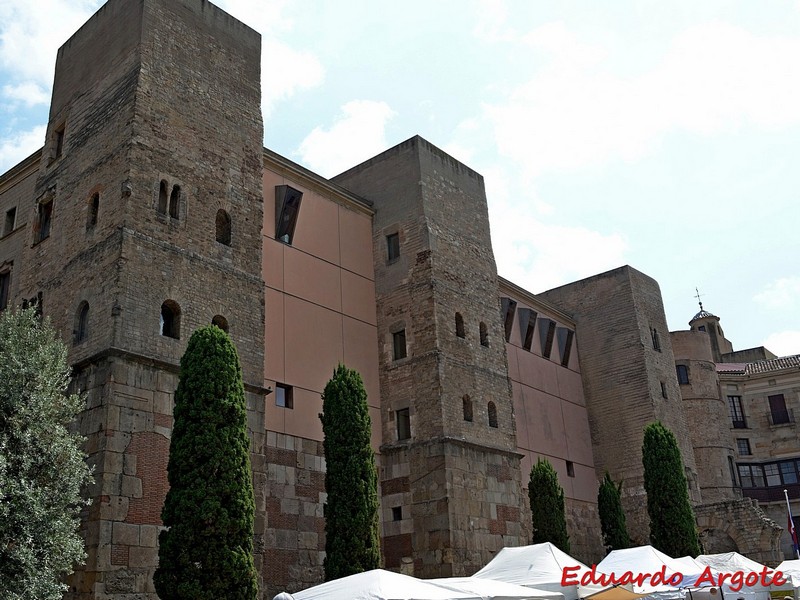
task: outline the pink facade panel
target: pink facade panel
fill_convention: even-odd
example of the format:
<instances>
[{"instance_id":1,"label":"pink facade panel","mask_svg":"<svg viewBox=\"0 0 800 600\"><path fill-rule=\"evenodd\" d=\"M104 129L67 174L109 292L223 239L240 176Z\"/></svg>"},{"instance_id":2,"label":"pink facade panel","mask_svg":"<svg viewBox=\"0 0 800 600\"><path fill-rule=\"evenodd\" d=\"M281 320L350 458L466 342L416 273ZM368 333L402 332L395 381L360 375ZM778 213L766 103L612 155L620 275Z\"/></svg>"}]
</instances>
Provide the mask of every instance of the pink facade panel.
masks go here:
<instances>
[{"instance_id":1,"label":"pink facade panel","mask_svg":"<svg viewBox=\"0 0 800 600\"><path fill-rule=\"evenodd\" d=\"M577 463L588 465L593 465L593 456L592 445L589 426L585 408L565 401L562 405L563 420L567 434L567 458Z\"/></svg>"},{"instance_id":2,"label":"pink facade panel","mask_svg":"<svg viewBox=\"0 0 800 600\"><path fill-rule=\"evenodd\" d=\"M323 440L321 421L318 416L322 411L322 398L320 392L297 387L293 388L293 409L282 408L285 414L285 433L306 439ZM332 369L328 378L333 374Z\"/></svg>"},{"instance_id":3,"label":"pink facade panel","mask_svg":"<svg viewBox=\"0 0 800 600\"><path fill-rule=\"evenodd\" d=\"M286 247L284 257L284 291L288 294L299 297L337 312L342 310L341 270L334 264L322 260L292 247Z\"/></svg>"},{"instance_id":4,"label":"pink facade panel","mask_svg":"<svg viewBox=\"0 0 800 600\"><path fill-rule=\"evenodd\" d=\"M285 382L285 368L284 325L285 321L284 310L284 294L276 290L268 288L265 291L265 329L266 333L265 362L265 380Z\"/></svg>"},{"instance_id":5,"label":"pink facade panel","mask_svg":"<svg viewBox=\"0 0 800 600\"><path fill-rule=\"evenodd\" d=\"M521 349L517 349L517 353L519 364L519 380L523 383L555 396L559 395L558 376L557 371L564 368L557 363Z\"/></svg>"},{"instance_id":6,"label":"pink facade panel","mask_svg":"<svg viewBox=\"0 0 800 600\"><path fill-rule=\"evenodd\" d=\"M287 246L270 238L263 237L263 258L262 262L263 266L265 284L268 288L283 289L284 285L284 251Z\"/></svg>"},{"instance_id":7,"label":"pink facade panel","mask_svg":"<svg viewBox=\"0 0 800 600\"><path fill-rule=\"evenodd\" d=\"M380 394L378 374L378 367L377 340L375 327L363 322L344 316L343 323L344 364L350 368L356 369L361 375L368 395L368 404L373 407L380 407Z\"/></svg>"},{"instance_id":8,"label":"pink facade panel","mask_svg":"<svg viewBox=\"0 0 800 600\"><path fill-rule=\"evenodd\" d=\"M313 192L304 191L301 186L292 186L304 192L298 218L292 245L304 252L330 263L339 264L340 260L339 247L338 206L334 203Z\"/></svg>"},{"instance_id":9,"label":"pink facade panel","mask_svg":"<svg viewBox=\"0 0 800 600\"><path fill-rule=\"evenodd\" d=\"M368 279L374 279L374 270L372 250L372 222L370 216L339 206L340 250L342 268L353 272Z\"/></svg>"},{"instance_id":10,"label":"pink facade panel","mask_svg":"<svg viewBox=\"0 0 800 600\"><path fill-rule=\"evenodd\" d=\"M301 299L285 295L285 362L286 383L296 386L321 392L332 375L335 368L343 359L342 318L341 314ZM268 331L267 346L272 342Z\"/></svg>"},{"instance_id":11,"label":"pink facade panel","mask_svg":"<svg viewBox=\"0 0 800 600\"><path fill-rule=\"evenodd\" d=\"M374 281L346 270L341 270L341 296L342 312L347 315L376 327L376 312L375 289ZM373 349L377 352L377 343Z\"/></svg>"},{"instance_id":12,"label":"pink facade panel","mask_svg":"<svg viewBox=\"0 0 800 600\"><path fill-rule=\"evenodd\" d=\"M583 390L581 374L578 372L570 369L560 368L556 372L558 383L559 397L572 403L580 406L585 407L585 400ZM573 355L573 359L570 361L575 360Z\"/></svg>"}]
</instances>

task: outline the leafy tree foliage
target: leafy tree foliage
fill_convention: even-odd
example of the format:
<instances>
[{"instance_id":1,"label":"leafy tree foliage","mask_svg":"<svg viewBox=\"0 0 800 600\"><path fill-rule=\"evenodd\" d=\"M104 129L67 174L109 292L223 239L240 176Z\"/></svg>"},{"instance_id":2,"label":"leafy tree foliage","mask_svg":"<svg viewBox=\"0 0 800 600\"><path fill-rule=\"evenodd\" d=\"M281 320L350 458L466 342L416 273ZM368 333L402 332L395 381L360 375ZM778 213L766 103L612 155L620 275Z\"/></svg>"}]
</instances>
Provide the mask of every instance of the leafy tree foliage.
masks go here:
<instances>
[{"instance_id":1,"label":"leafy tree foliage","mask_svg":"<svg viewBox=\"0 0 800 600\"><path fill-rule=\"evenodd\" d=\"M598 490L598 509L604 543L607 551L629 548L631 544L626 527L626 520L621 501L621 492L622 482L615 484L611 478L610 474L606 472Z\"/></svg>"},{"instance_id":2,"label":"leafy tree foliage","mask_svg":"<svg viewBox=\"0 0 800 600\"><path fill-rule=\"evenodd\" d=\"M154 576L156 590L161 600L254 600L259 592L253 558L254 498L250 460L246 407L240 362L235 347L225 332L213 325L195 331L181 360L179 382L175 395L174 421L168 466L169 489L162 512L162 520L167 529L160 534L159 565Z\"/></svg>"},{"instance_id":3,"label":"leafy tree foliage","mask_svg":"<svg viewBox=\"0 0 800 600\"><path fill-rule=\"evenodd\" d=\"M339 365L324 390L322 422L324 437L324 450L327 468L325 480L327 499L324 509L326 534L325 578L330 580L380 567L380 557L377 482L377 474L373 451L370 444L371 424L367 403L367 395L361 378L358 372Z\"/></svg>"},{"instance_id":4,"label":"leafy tree foliage","mask_svg":"<svg viewBox=\"0 0 800 600\"><path fill-rule=\"evenodd\" d=\"M684 471L684 466L675 436L672 432L659 422L654 422L645 427L643 446L644 485L647 493L647 506L650 519L650 533L651 545L672 557L700 555L700 548L695 523L695 517L689 499L687 483Z\"/></svg>"},{"instance_id":5,"label":"leafy tree foliage","mask_svg":"<svg viewBox=\"0 0 800 600\"><path fill-rule=\"evenodd\" d=\"M528 490L533 523L533 543L539 543L550 542L566 553L570 552L570 547L566 524L565 513L564 492L558 481L558 477L556 471L548 460L539 458L531 470Z\"/></svg>"},{"instance_id":6,"label":"leafy tree foliage","mask_svg":"<svg viewBox=\"0 0 800 600\"><path fill-rule=\"evenodd\" d=\"M77 532L80 507L86 504L79 491L92 480L81 447L82 439L66 427L84 406L80 396L66 394L70 371L67 362L67 349L48 322L39 321L34 308L17 311L7 310L0 314L0 598L11 600L34 598L41 600L60 599L66 587L60 581L61 577L72 572L74 564L85 559L83 543Z\"/></svg>"}]
</instances>

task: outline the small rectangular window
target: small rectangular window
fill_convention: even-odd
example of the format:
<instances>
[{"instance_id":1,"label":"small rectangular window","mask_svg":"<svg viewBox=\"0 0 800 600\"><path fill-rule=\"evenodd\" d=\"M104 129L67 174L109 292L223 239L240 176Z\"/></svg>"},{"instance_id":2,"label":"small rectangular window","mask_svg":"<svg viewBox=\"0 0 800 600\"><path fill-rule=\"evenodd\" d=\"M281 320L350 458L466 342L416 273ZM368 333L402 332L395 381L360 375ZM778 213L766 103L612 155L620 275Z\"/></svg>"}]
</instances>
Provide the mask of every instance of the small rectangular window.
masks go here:
<instances>
[{"instance_id":1,"label":"small rectangular window","mask_svg":"<svg viewBox=\"0 0 800 600\"><path fill-rule=\"evenodd\" d=\"M797 473L794 459L789 461L782 461L780 464L782 479L783 484L796 484L798 480Z\"/></svg>"},{"instance_id":2,"label":"small rectangular window","mask_svg":"<svg viewBox=\"0 0 800 600\"><path fill-rule=\"evenodd\" d=\"M275 391L275 402L276 406L289 409L293 409L293 388L294 387L277 383Z\"/></svg>"},{"instance_id":3,"label":"small rectangular window","mask_svg":"<svg viewBox=\"0 0 800 600\"><path fill-rule=\"evenodd\" d=\"M667 390L665 382L660 382L661 392L662 398L663 398L667 399L668 397Z\"/></svg>"},{"instance_id":4,"label":"small rectangular window","mask_svg":"<svg viewBox=\"0 0 800 600\"><path fill-rule=\"evenodd\" d=\"M574 464L572 461L566 461L567 475L574 478L575 477Z\"/></svg>"},{"instance_id":5,"label":"small rectangular window","mask_svg":"<svg viewBox=\"0 0 800 600\"><path fill-rule=\"evenodd\" d=\"M729 412L732 422L732 427L738 429L743 429L747 428L745 417L743 413L742 402L741 396L735 395L728 395Z\"/></svg>"},{"instance_id":6,"label":"small rectangular window","mask_svg":"<svg viewBox=\"0 0 800 600\"><path fill-rule=\"evenodd\" d=\"M54 130L54 159L58 159L63 155L64 143L65 130L65 126L66 125L62 124Z\"/></svg>"},{"instance_id":7,"label":"small rectangular window","mask_svg":"<svg viewBox=\"0 0 800 600\"><path fill-rule=\"evenodd\" d=\"M395 506L397 507L392 507L392 517L393 521L401 521L403 517L402 516L402 507L400 506Z\"/></svg>"},{"instance_id":8,"label":"small rectangular window","mask_svg":"<svg viewBox=\"0 0 800 600\"><path fill-rule=\"evenodd\" d=\"M40 202L38 206L37 223L35 242L40 242L49 237L50 233L53 207L53 201L51 200Z\"/></svg>"},{"instance_id":9,"label":"small rectangular window","mask_svg":"<svg viewBox=\"0 0 800 600\"><path fill-rule=\"evenodd\" d=\"M786 407L784 395L782 394L768 396L770 411L770 420L772 425L786 424L792 422L792 417Z\"/></svg>"},{"instance_id":10,"label":"small rectangular window","mask_svg":"<svg viewBox=\"0 0 800 600\"><path fill-rule=\"evenodd\" d=\"M5 310L7 307L9 298L10 282L11 273L8 271L0 274L0 311Z\"/></svg>"},{"instance_id":11,"label":"small rectangular window","mask_svg":"<svg viewBox=\"0 0 800 600\"><path fill-rule=\"evenodd\" d=\"M684 365L676 365L676 371L677 377L679 384L684 385L689 384L688 366Z\"/></svg>"},{"instance_id":12,"label":"small rectangular window","mask_svg":"<svg viewBox=\"0 0 800 600\"><path fill-rule=\"evenodd\" d=\"M407 357L406 335L405 328L392 334L393 342L393 356L394 360L402 359Z\"/></svg>"},{"instance_id":13,"label":"small rectangular window","mask_svg":"<svg viewBox=\"0 0 800 600\"><path fill-rule=\"evenodd\" d=\"M777 486L781 485L781 481L779 467L777 463L772 463L764 465L764 470L766 478L766 486Z\"/></svg>"},{"instance_id":14,"label":"small rectangular window","mask_svg":"<svg viewBox=\"0 0 800 600\"><path fill-rule=\"evenodd\" d=\"M387 261L391 262L399 258L400 254L400 250L399 233L394 233L386 236L387 250Z\"/></svg>"},{"instance_id":15,"label":"small rectangular window","mask_svg":"<svg viewBox=\"0 0 800 600\"><path fill-rule=\"evenodd\" d=\"M737 441L737 446L738 454L742 456L746 456L751 455L751 449L749 439L745 438L737 438L736 443Z\"/></svg>"},{"instance_id":16,"label":"small rectangular window","mask_svg":"<svg viewBox=\"0 0 800 600\"><path fill-rule=\"evenodd\" d=\"M411 438L410 419L410 412L408 407L400 410L396 411L396 421L398 440L405 440Z\"/></svg>"},{"instance_id":17,"label":"small rectangular window","mask_svg":"<svg viewBox=\"0 0 800 600\"><path fill-rule=\"evenodd\" d=\"M9 234L13 231L15 227L16 213L16 207L13 207L6 212L2 236L5 236Z\"/></svg>"},{"instance_id":18,"label":"small rectangular window","mask_svg":"<svg viewBox=\"0 0 800 600\"><path fill-rule=\"evenodd\" d=\"M275 239L291 246L297 222L303 194L304 193L287 185L276 186L276 216Z\"/></svg>"},{"instance_id":19,"label":"small rectangular window","mask_svg":"<svg viewBox=\"0 0 800 600\"><path fill-rule=\"evenodd\" d=\"M653 349L660 352L661 350L660 337L658 332L654 327L651 331Z\"/></svg>"}]
</instances>

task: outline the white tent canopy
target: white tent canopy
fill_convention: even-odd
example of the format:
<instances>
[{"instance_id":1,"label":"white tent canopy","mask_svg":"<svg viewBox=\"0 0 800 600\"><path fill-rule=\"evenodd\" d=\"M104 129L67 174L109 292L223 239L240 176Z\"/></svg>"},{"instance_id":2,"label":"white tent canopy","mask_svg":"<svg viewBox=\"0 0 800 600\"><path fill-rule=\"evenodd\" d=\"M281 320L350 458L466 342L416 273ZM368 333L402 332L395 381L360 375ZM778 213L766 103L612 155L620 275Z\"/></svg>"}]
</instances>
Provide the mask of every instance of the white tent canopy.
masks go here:
<instances>
[{"instance_id":1,"label":"white tent canopy","mask_svg":"<svg viewBox=\"0 0 800 600\"><path fill-rule=\"evenodd\" d=\"M565 567L578 568L568 573L574 573L578 580L584 573L589 571L588 567L559 549L550 542L521 547L508 547L501 549L495 557L482 569L472 577L505 582L550 591L562 593L566 600L577 600L577 586L560 586Z\"/></svg>"},{"instance_id":2,"label":"white tent canopy","mask_svg":"<svg viewBox=\"0 0 800 600\"><path fill-rule=\"evenodd\" d=\"M327 582L293 594L293 600L484 600L480 595L455 591L412 577L379 569L376 569Z\"/></svg>"},{"instance_id":3,"label":"white tent canopy","mask_svg":"<svg viewBox=\"0 0 800 600\"><path fill-rule=\"evenodd\" d=\"M790 590L800 588L800 559L795 559L791 560L785 560L776 567L776 570L782 572L787 581L784 585L779 586L773 585L770 589L777 590Z\"/></svg>"},{"instance_id":4,"label":"white tent canopy","mask_svg":"<svg viewBox=\"0 0 800 600\"><path fill-rule=\"evenodd\" d=\"M696 561L701 564L709 566L716 571L724 573L745 573L761 573L765 566L736 552L728 552L716 554L697 556ZM723 587L724 595L729 598L733 597L748 600L770 600L769 587L761 585L760 581L754 586L744 586L738 590L731 590L731 582L727 581Z\"/></svg>"},{"instance_id":5,"label":"white tent canopy","mask_svg":"<svg viewBox=\"0 0 800 600\"><path fill-rule=\"evenodd\" d=\"M563 593L541 590L501 581L470 577L452 577L426 580L426 582L431 583L466 593L471 593L479 595L489 600L564 600Z\"/></svg>"},{"instance_id":6,"label":"white tent canopy","mask_svg":"<svg viewBox=\"0 0 800 600\"><path fill-rule=\"evenodd\" d=\"M633 586L634 592L648 594L658 594L660 598L682 597L683 593L679 589L693 586L699 576L702 569L686 572L686 565L648 545L638 547L611 551L597 566L598 573L613 574L618 582L626 572L632 573L634 577L644 574L651 575ZM673 583L657 581L654 585L651 577L658 573L660 578L668 581L672 579Z\"/></svg>"}]
</instances>

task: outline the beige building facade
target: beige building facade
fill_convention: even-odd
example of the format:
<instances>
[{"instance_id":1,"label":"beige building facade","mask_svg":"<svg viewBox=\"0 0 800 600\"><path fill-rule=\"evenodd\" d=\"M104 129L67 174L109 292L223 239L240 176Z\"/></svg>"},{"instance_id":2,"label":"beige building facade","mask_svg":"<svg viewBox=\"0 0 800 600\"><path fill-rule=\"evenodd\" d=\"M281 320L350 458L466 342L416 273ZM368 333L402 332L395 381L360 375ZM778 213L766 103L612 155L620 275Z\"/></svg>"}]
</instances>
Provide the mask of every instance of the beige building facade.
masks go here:
<instances>
[{"instance_id":1,"label":"beige building facade","mask_svg":"<svg viewBox=\"0 0 800 600\"><path fill-rule=\"evenodd\" d=\"M194 328L213 322L228 332L241 355L246 387L256 505L255 549L263 598L308 587L323 580L325 499L320 394L339 362L359 371L367 389L379 473L383 556L387 568L422 577L469 575L484 566L501 547L528 544L532 534L527 490L528 472L539 456L553 463L565 493L572 555L590 564L604 556L597 507L598 480L606 470L622 483L629 528L639 544L648 541L641 462L642 427L658 418L678 437L706 551L728 546L775 563L782 529L760 513L759 504L782 525L775 476L797 502L798 432L793 418L800 402L797 357L777 360L764 349L735 353L720 330L696 317L690 331L669 333L657 282L627 266L536 295L498 276L492 249L483 177L420 137L413 137L329 181L264 147L260 103L260 36L205 0L109 0L59 51L45 147L0 177L0 309L34 303L63 335L75 373L74 388L86 393L86 407L76 423L97 476L81 526L89 558L70 580L69 599L156 599L151 577L155 568L179 360ZM738 396L746 429L733 417L730 398Z\"/></svg>"}]
</instances>

